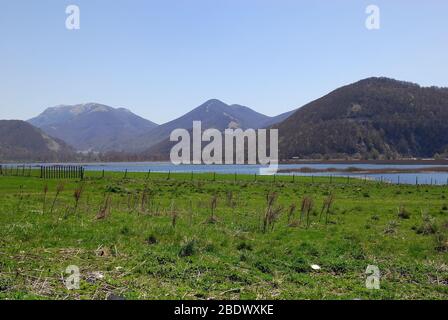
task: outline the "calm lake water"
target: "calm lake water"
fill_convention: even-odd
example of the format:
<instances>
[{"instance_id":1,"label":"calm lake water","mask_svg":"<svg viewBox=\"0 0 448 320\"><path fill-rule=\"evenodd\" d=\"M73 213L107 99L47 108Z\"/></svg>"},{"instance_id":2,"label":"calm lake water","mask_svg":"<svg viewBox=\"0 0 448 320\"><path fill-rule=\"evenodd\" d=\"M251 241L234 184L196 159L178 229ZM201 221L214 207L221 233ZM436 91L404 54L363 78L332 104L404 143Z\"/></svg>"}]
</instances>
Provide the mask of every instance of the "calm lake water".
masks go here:
<instances>
[{"instance_id":1,"label":"calm lake water","mask_svg":"<svg viewBox=\"0 0 448 320\"><path fill-rule=\"evenodd\" d=\"M102 163L82 164L86 171L100 171L104 169L106 171L123 172L127 169L130 172L147 172L151 169L151 172L195 172L199 173L214 172L224 174L252 174L259 173L260 165L181 165L177 166L167 162L127 162L125 163ZM419 184L431 184L446 185L448 181L448 173L438 172L387 174L371 174L343 173L339 174L335 172L327 173L297 173L296 171L295 176L336 176L364 178L387 181L393 183L414 184L418 181ZM337 168L344 169L350 167L355 167L363 169L404 168L445 167L441 165L413 165L381 164L352 164L280 164L278 168L283 169L302 168L304 167L322 169L329 168ZM289 172L282 175L291 175Z\"/></svg>"}]
</instances>

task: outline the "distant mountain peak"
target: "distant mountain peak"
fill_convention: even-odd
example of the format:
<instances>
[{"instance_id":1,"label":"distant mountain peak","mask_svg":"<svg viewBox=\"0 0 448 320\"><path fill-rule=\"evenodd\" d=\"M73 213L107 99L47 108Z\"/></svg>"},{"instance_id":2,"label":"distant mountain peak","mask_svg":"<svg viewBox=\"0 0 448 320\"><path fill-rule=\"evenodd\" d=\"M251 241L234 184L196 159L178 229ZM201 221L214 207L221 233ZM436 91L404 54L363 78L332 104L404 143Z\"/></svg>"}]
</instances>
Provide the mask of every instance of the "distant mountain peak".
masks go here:
<instances>
[{"instance_id":1,"label":"distant mountain peak","mask_svg":"<svg viewBox=\"0 0 448 320\"><path fill-rule=\"evenodd\" d=\"M104 105L93 103L86 103L88 104L83 104L72 106L69 111L73 114L77 115L85 113L94 112L106 112L111 111L114 109L112 108Z\"/></svg>"},{"instance_id":2,"label":"distant mountain peak","mask_svg":"<svg viewBox=\"0 0 448 320\"><path fill-rule=\"evenodd\" d=\"M169 154L169 147L173 144L169 141L170 133L175 129L183 129L190 130L194 121L202 121L202 130L213 128L222 131L229 128L233 129L240 128L244 130L249 129L254 129L265 128L270 125L283 120L292 113L283 114L277 117L270 117L255 111L248 107L237 104L229 105L222 101L217 99L210 99L182 116L167 123L163 124L144 135L132 143L133 151L137 152L142 151L146 154Z\"/></svg>"},{"instance_id":3,"label":"distant mountain peak","mask_svg":"<svg viewBox=\"0 0 448 320\"><path fill-rule=\"evenodd\" d=\"M397 80L392 78L386 77L370 77L361 80L351 85L365 85L386 86L390 86L409 87L419 87L421 86L417 84L412 82Z\"/></svg>"},{"instance_id":4,"label":"distant mountain peak","mask_svg":"<svg viewBox=\"0 0 448 320\"><path fill-rule=\"evenodd\" d=\"M216 99L212 99L208 100L204 103L195 109L199 110L203 110L207 112L212 111L219 111L224 109L228 107L228 105L220 100Z\"/></svg>"},{"instance_id":5,"label":"distant mountain peak","mask_svg":"<svg viewBox=\"0 0 448 320\"><path fill-rule=\"evenodd\" d=\"M115 108L99 103L90 102L86 103L73 105L61 105L47 109L38 116L32 119L28 120L28 122L41 129L51 136L53 136L65 141L81 151L90 150L97 151L122 150L129 141L158 125L136 115L126 108Z\"/></svg>"},{"instance_id":6,"label":"distant mountain peak","mask_svg":"<svg viewBox=\"0 0 448 320\"><path fill-rule=\"evenodd\" d=\"M207 100L203 105L221 104L224 104L228 105L227 104L220 100L215 98L214 98Z\"/></svg>"}]
</instances>

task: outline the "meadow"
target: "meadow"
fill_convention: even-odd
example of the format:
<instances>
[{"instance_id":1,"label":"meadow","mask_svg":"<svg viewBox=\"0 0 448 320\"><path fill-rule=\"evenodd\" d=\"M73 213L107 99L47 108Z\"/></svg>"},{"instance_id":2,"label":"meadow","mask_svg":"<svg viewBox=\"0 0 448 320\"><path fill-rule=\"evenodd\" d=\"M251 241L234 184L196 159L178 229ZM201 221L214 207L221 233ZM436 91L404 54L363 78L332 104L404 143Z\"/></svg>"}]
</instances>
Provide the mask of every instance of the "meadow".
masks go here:
<instances>
[{"instance_id":1,"label":"meadow","mask_svg":"<svg viewBox=\"0 0 448 320\"><path fill-rule=\"evenodd\" d=\"M278 176L274 177L241 175L138 173L87 172L83 180L40 179L35 171L30 177L0 176L0 299L303 299L448 299L448 186L397 185L357 179ZM378 266L381 273L380 290L366 289L366 268L370 265ZM66 289L67 266L79 266L81 279L79 289Z\"/></svg>"}]
</instances>

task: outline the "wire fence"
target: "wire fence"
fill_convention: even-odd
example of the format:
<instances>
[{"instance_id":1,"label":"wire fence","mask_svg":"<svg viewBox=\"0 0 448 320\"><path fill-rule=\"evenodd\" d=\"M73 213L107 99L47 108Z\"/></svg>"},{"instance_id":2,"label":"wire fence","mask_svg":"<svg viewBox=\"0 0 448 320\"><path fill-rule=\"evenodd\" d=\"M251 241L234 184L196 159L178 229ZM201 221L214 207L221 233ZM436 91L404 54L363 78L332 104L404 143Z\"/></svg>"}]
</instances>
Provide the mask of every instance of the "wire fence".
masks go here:
<instances>
[{"instance_id":1,"label":"wire fence","mask_svg":"<svg viewBox=\"0 0 448 320\"><path fill-rule=\"evenodd\" d=\"M42 165L38 166L26 165L5 165L1 164L0 167L0 175L3 176L26 177L37 177L43 179L83 179L85 174L84 168L82 166L62 165Z\"/></svg>"},{"instance_id":2,"label":"wire fence","mask_svg":"<svg viewBox=\"0 0 448 320\"><path fill-rule=\"evenodd\" d=\"M131 170L126 169L121 173L123 179L134 178L158 179L167 180L173 178L177 179L181 176L181 180L200 181L216 181L253 182L298 182L340 184L355 184L371 182L400 185L448 185L448 179L431 177L427 179L420 178L416 175L414 180L410 181L408 176L406 180L399 175L394 175L394 179L389 176L358 176L352 175L348 176L338 175L318 175L282 174L270 176L264 176L257 174L239 174L238 172L230 173L206 172L190 171L192 172L158 172L150 170L146 172L134 172ZM10 165L0 164L0 176L35 177L43 179L72 179L99 178L119 177L121 172L113 171L85 171L85 167L78 165L31 165L27 164L19 165Z\"/></svg>"}]
</instances>

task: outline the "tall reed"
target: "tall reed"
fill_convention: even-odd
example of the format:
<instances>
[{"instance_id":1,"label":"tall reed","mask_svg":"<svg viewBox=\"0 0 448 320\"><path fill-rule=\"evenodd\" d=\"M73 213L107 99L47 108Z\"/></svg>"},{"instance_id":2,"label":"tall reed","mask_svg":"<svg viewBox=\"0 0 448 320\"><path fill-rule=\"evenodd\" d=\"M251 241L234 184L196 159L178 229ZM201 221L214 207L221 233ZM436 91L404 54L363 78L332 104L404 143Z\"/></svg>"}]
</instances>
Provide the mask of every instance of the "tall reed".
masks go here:
<instances>
[{"instance_id":1,"label":"tall reed","mask_svg":"<svg viewBox=\"0 0 448 320\"><path fill-rule=\"evenodd\" d=\"M111 198L110 194L106 194L102 205L99 210L98 214L96 215L96 219L99 220L104 219L108 216L110 215L111 205Z\"/></svg>"},{"instance_id":2,"label":"tall reed","mask_svg":"<svg viewBox=\"0 0 448 320\"><path fill-rule=\"evenodd\" d=\"M46 183L43 188L42 206L42 212L44 215L46 208L46 201L48 190L48 184Z\"/></svg>"},{"instance_id":3,"label":"tall reed","mask_svg":"<svg viewBox=\"0 0 448 320\"><path fill-rule=\"evenodd\" d=\"M53 212L54 207L57 200L61 192L63 192L64 188L64 186L63 182L59 182L57 185L56 190L55 197L54 197L50 211L50 214L54 213Z\"/></svg>"},{"instance_id":4,"label":"tall reed","mask_svg":"<svg viewBox=\"0 0 448 320\"><path fill-rule=\"evenodd\" d=\"M301 214L300 223L302 223L304 218L305 220L306 218L306 228L309 228L310 224L310 215L314 205L314 203L312 198L308 196L305 196L302 201L301 210Z\"/></svg>"},{"instance_id":5,"label":"tall reed","mask_svg":"<svg viewBox=\"0 0 448 320\"><path fill-rule=\"evenodd\" d=\"M80 199L84 190L84 184L80 184L75 190L73 195L75 202L73 212L73 214L76 214L77 212L78 207Z\"/></svg>"}]
</instances>

